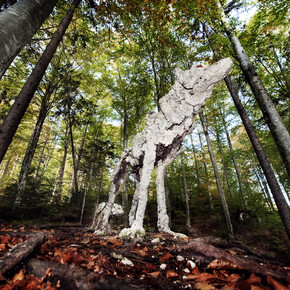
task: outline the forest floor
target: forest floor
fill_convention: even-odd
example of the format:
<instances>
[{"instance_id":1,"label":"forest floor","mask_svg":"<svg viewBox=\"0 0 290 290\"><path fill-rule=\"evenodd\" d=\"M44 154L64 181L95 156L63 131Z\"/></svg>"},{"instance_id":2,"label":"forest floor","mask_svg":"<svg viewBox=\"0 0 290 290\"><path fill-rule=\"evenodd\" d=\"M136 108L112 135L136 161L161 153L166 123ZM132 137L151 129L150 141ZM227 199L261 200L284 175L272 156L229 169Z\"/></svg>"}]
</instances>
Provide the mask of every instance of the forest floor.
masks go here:
<instances>
[{"instance_id":1,"label":"forest floor","mask_svg":"<svg viewBox=\"0 0 290 290\"><path fill-rule=\"evenodd\" d=\"M142 241L129 241L120 239L117 235L107 236L97 236L87 230L87 228L75 225L55 226L15 226L7 225L0 227L0 289L145 289L200 289L204 290L219 289L250 289L254 290L263 289L290 289L290 267L283 261L269 259L241 243L228 241L215 237L190 238L183 240L177 240L173 236L156 233L148 233Z\"/></svg>"}]
</instances>

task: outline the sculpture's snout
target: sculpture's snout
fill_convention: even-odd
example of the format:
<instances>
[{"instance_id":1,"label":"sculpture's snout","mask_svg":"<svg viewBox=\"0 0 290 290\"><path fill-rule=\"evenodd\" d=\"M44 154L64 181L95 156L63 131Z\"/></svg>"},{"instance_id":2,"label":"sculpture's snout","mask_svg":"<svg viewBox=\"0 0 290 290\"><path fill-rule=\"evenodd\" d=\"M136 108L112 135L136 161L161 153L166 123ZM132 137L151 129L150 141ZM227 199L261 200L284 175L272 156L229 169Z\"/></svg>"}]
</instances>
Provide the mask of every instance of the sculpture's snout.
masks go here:
<instances>
[{"instance_id":1,"label":"sculpture's snout","mask_svg":"<svg viewBox=\"0 0 290 290\"><path fill-rule=\"evenodd\" d=\"M211 79L213 83L216 83L223 79L229 72L233 63L231 59L232 58L226 58L220 60L207 68L207 74L209 78L210 79Z\"/></svg>"}]
</instances>

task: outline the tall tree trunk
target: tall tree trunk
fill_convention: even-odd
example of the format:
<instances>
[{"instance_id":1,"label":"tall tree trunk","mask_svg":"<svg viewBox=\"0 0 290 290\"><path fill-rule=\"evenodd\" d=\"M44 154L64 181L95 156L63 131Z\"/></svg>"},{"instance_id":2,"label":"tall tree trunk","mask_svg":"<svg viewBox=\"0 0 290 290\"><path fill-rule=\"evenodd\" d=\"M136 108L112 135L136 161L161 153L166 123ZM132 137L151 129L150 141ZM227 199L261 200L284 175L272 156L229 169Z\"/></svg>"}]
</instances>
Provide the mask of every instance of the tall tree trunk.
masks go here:
<instances>
[{"instance_id":1,"label":"tall tree trunk","mask_svg":"<svg viewBox=\"0 0 290 290\"><path fill-rule=\"evenodd\" d=\"M54 151L56 147L56 142L53 146L52 148L51 146L51 149L49 144L48 150L48 152L46 158L44 160L42 169L40 173L41 174L37 174L36 179L39 182L41 182L48 166L51 159ZM53 144L53 140L52 142L50 144Z\"/></svg>"},{"instance_id":2,"label":"tall tree trunk","mask_svg":"<svg viewBox=\"0 0 290 290\"><path fill-rule=\"evenodd\" d=\"M64 145L64 152L62 161L61 166L59 173L58 185L58 189L57 193L60 198L62 194L63 179L66 162L67 155L68 149L69 139L68 132L69 128L67 127L70 125L67 125L65 134Z\"/></svg>"},{"instance_id":3,"label":"tall tree trunk","mask_svg":"<svg viewBox=\"0 0 290 290\"><path fill-rule=\"evenodd\" d=\"M285 198L282 192L273 170L268 159L263 147L258 138L247 114L243 106L236 90L229 76L228 75L225 79L226 84L234 101L236 107L241 118L248 135L255 151L260 164L268 183L283 223L287 234L290 241L290 210Z\"/></svg>"},{"instance_id":4,"label":"tall tree trunk","mask_svg":"<svg viewBox=\"0 0 290 290\"><path fill-rule=\"evenodd\" d=\"M200 176L198 164L196 153L196 149L195 149L192 135L191 133L190 135L192 150L194 157L195 167L197 182L197 186L198 190L197 195L199 195L200 185L201 181L200 183Z\"/></svg>"},{"instance_id":5,"label":"tall tree trunk","mask_svg":"<svg viewBox=\"0 0 290 290\"><path fill-rule=\"evenodd\" d=\"M203 161L204 168L206 181L207 189L208 194L210 203L210 207L212 211L214 210L214 206L211 192L210 190L209 177L207 169L207 165L205 161L205 158L203 150L201 150L202 157ZM201 147L202 149L203 143L202 145L201 135L200 133L198 134Z\"/></svg>"},{"instance_id":6,"label":"tall tree trunk","mask_svg":"<svg viewBox=\"0 0 290 290\"><path fill-rule=\"evenodd\" d=\"M19 1L7 9L6 9L0 13L0 40L1 38L0 47L0 80L7 69L23 47L27 44L30 43L33 36L50 14L57 2L57 0L22 0L24 1ZM3 4L0 3L0 8Z\"/></svg>"},{"instance_id":7,"label":"tall tree trunk","mask_svg":"<svg viewBox=\"0 0 290 290\"><path fill-rule=\"evenodd\" d=\"M184 159L183 152L181 152L180 155L182 171L183 182L184 194L185 198L186 214L186 226L189 232L190 232L191 228L190 211L189 198L188 189L185 172Z\"/></svg>"},{"instance_id":8,"label":"tall tree trunk","mask_svg":"<svg viewBox=\"0 0 290 290\"><path fill-rule=\"evenodd\" d=\"M233 162L239 185L239 189L243 202L246 209L248 208L248 206L244 189L242 182L241 176L236 160L234 155L234 151L232 145L229 133L227 129L226 123L225 120L223 112L222 114L221 113L222 117L223 124L227 139L229 148L230 150L231 158Z\"/></svg>"},{"instance_id":9,"label":"tall tree trunk","mask_svg":"<svg viewBox=\"0 0 290 290\"><path fill-rule=\"evenodd\" d=\"M11 155L7 161L5 165L5 169L4 167L3 172L1 176L1 179L3 179L7 173L9 169L10 161L11 163L12 157L14 155Z\"/></svg>"},{"instance_id":10,"label":"tall tree trunk","mask_svg":"<svg viewBox=\"0 0 290 290\"><path fill-rule=\"evenodd\" d=\"M272 202L270 194L268 190L267 185L263 178L261 177L259 173L255 172L255 174L261 189L264 194L266 201L270 209L270 210L274 211L275 210Z\"/></svg>"},{"instance_id":11,"label":"tall tree trunk","mask_svg":"<svg viewBox=\"0 0 290 290\"><path fill-rule=\"evenodd\" d=\"M239 61L241 68L246 79L249 84L256 99L260 107L266 122L270 130L279 151L284 163L290 178L290 135L282 120L264 86L257 74L257 73L245 50L231 28L228 20L220 3L220 0L216 0L215 2L219 12L225 31L232 43L235 52Z\"/></svg>"},{"instance_id":12,"label":"tall tree trunk","mask_svg":"<svg viewBox=\"0 0 290 290\"><path fill-rule=\"evenodd\" d=\"M128 175L128 174L127 171L124 177L123 184L122 202L122 206L124 211L124 226L126 229L129 225L128 216L128 210L129 212L128 205L128 180L129 182ZM126 108L124 112L123 125L123 144L124 152L128 147L128 141L129 137L128 132L128 116ZM126 103L123 105L126 106Z\"/></svg>"},{"instance_id":13,"label":"tall tree trunk","mask_svg":"<svg viewBox=\"0 0 290 290\"><path fill-rule=\"evenodd\" d=\"M217 143L223 166L223 179L226 181L229 192L231 197L233 197L234 196L232 190L229 179L228 174L227 168L226 165L222 148L222 146L219 133L218 130L217 126L216 129L216 133ZM225 185L222 187L225 188ZM224 180L223 183L225 183Z\"/></svg>"},{"instance_id":14,"label":"tall tree trunk","mask_svg":"<svg viewBox=\"0 0 290 290\"><path fill-rule=\"evenodd\" d=\"M90 171L91 169L89 165L89 169L86 175L85 185L84 192L83 200L82 205L80 217L80 224L84 223L83 222L84 211L85 207L87 194L88 190L88 187L90 175Z\"/></svg>"},{"instance_id":15,"label":"tall tree trunk","mask_svg":"<svg viewBox=\"0 0 290 290\"><path fill-rule=\"evenodd\" d=\"M37 88L63 36L66 30L72 19L74 11L79 4L81 0L74 0L74 1L70 8L61 22L53 36L29 77L26 82L11 108L3 122L0 127L0 163L1 163L7 150L24 115Z\"/></svg>"},{"instance_id":16,"label":"tall tree trunk","mask_svg":"<svg viewBox=\"0 0 290 290\"><path fill-rule=\"evenodd\" d=\"M70 138L72 155L73 165L73 173L72 184L71 189L73 189L73 185L74 185L76 198L77 197L79 196L79 191L77 173L78 173L77 171L76 158L74 142L73 135L72 126L71 111L70 96L68 92L68 114L69 130L69 134ZM69 195L68 203L70 203L72 199L73 195L73 190L70 191L70 197Z\"/></svg>"},{"instance_id":17,"label":"tall tree trunk","mask_svg":"<svg viewBox=\"0 0 290 290\"><path fill-rule=\"evenodd\" d=\"M74 176L77 176L78 174L80 163L82 156L83 149L85 140L86 138L89 122L90 121L88 121L85 126L85 129L82 138L80 146L78 151L78 155L77 158L74 172L77 174L74 173ZM75 178L73 178L72 185L70 191L72 194L73 189L76 188L75 180L78 180Z\"/></svg>"},{"instance_id":18,"label":"tall tree trunk","mask_svg":"<svg viewBox=\"0 0 290 290\"><path fill-rule=\"evenodd\" d=\"M99 199L102 188L103 180L104 171L105 167L105 162L103 162L102 165L100 173L100 178L97 194L95 205L94 217L92 222L91 229L94 229L96 226L97 220L98 214L97 216L97 211L99 203Z\"/></svg>"},{"instance_id":19,"label":"tall tree trunk","mask_svg":"<svg viewBox=\"0 0 290 290\"><path fill-rule=\"evenodd\" d=\"M234 235L233 228L231 220L227 203L219 174L217 165L216 161L209 136L206 123L205 122L202 111L199 115L202 124L203 130L205 135L212 164L216 180L216 182L219 194L221 199L222 207L226 223L228 235L229 239L234 239Z\"/></svg>"},{"instance_id":20,"label":"tall tree trunk","mask_svg":"<svg viewBox=\"0 0 290 290\"><path fill-rule=\"evenodd\" d=\"M16 198L15 201L14 206L18 206L21 202L22 196L23 191L24 191L31 166L32 162L39 139L43 125L44 122L47 115L48 110L47 101L45 98L42 102L40 111L38 117L37 121L32 134L23 160L19 177L18 181L18 185Z\"/></svg>"}]
</instances>

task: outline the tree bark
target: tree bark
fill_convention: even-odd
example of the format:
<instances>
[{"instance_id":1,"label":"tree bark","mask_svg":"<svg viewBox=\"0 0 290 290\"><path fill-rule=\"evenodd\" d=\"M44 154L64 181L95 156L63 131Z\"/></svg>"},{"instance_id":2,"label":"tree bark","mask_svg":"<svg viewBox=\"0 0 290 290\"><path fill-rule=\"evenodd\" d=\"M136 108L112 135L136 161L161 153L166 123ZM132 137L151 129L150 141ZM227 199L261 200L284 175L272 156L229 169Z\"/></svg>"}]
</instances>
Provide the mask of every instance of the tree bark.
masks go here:
<instances>
[{"instance_id":1,"label":"tree bark","mask_svg":"<svg viewBox=\"0 0 290 290\"><path fill-rule=\"evenodd\" d=\"M0 40L1 38L0 47L0 80L7 69L23 47L27 44L30 43L33 36L50 14L57 2L57 0L53 0L49 1L45 0L22 0L24 1L19 1L10 7L0 13Z\"/></svg>"},{"instance_id":2,"label":"tree bark","mask_svg":"<svg viewBox=\"0 0 290 290\"><path fill-rule=\"evenodd\" d=\"M264 173L272 193L287 234L290 241L290 212L289 207L282 192L274 172L272 168L262 145L258 138L247 114L240 100L237 92L229 76L226 76L225 79L226 84L234 101L236 107L244 125L248 135L250 139L262 169Z\"/></svg>"},{"instance_id":3,"label":"tree bark","mask_svg":"<svg viewBox=\"0 0 290 290\"><path fill-rule=\"evenodd\" d=\"M223 113L222 115L222 119L224 127L225 132L227 137L228 145L230 150L231 158L233 162L234 166L238 181L239 186L239 190L245 206L245 208L248 208L248 206L244 189L240 172L235 158L233 149L231 141L224 117Z\"/></svg>"},{"instance_id":4,"label":"tree bark","mask_svg":"<svg viewBox=\"0 0 290 290\"><path fill-rule=\"evenodd\" d=\"M186 226L189 231L191 230L190 210L189 199L188 189L185 172L184 159L183 152L181 152L180 155L182 171L183 182L184 194L185 198L186 214Z\"/></svg>"},{"instance_id":5,"label":"tree bark","mask_svg":"<svg viewBox=\"0 0 290 290\"><path fill-rule=\"evenodd\" d=\"M208 257L209 261L217 260L216 262L220 261L220 268L222 268L222 261L228 262L230 263L224 263L225 265L230 266L235 269L243 269L249 271L250 273L254 273L266 276L270 276L279 279L283 279L289 283L290 281L290 272L282 268L278 267L263 265L247 257L242 258L234 255L224 250L215 247L211 245L198 242L192 242L185 246L179 246L178 249L180 251L190 251L192 256L192 252ZM217 268L219 264L212 267L215 268ZM208 266L209 270L211 267Z\"/></svg>"},{"instance_id":6,"label":"tree bark","mask_svg":"<svg viewBox=\"0 0 290 290\"><path fill-rule=\"evenodd\" d=\"M216 180L216 182L219 194L221 199L223 211L226 223L228 235L229 239L234 239L234 235L233 228L231 220L227 203L222 185L220 178L216 161L209 136L206 123L205 122L202 111L201 113L200 111L199 116L202 124L203 130L205 135L212 164Z\"/></svg>"},{"instance_id":7,"label":"tree bark","mask_svg":"<svg viewBox=\"0 0 290 290\"><path fill-rule=\"evenodd\" d=\"M57 193L60 198L62 194L62 191L63 179L66 162L68 147L69 140L68 133L68 125L67 125L65 134L64 145L64 152L60 169L59 173L58 188L58 190L56 185L56 187Z\"/></svg>"},{"instance_id":8,"label":"tree bark","mask_svg":"<svg viewBox=\"0 0 290 290\"><path fill-rule=\"evenodd\" d=\"M261 176L259 176L259 172L258 174L256 170L255 174L261 189L264 195L266 201L271 211L274 211L275 210L272 202L270 194L268 190L266 182L263 180Z\"/></svg>"},{"instance_id":9,"label":"tree bark","mask_svg":"<svg viewBox=\"0 0 290 290\"><path fill-rule=\"evenodd\" d=\"M129 223L128 218L128 180L129 182L128 175L128 174L127 171L124 177L123 184L122 202L122 206L124 211L124 226L127 227L128 227ZM128 116L126 108L126 102L124 97L124 105L125 109L124 112L123 125L124 129L123 134L123 146L124 150L127 150L128 148L128 141L129 137L128 132Z\"/></svg>"},{"instance_id":10,"label":"tree bark","mask_svg":"<svg viewBox=\"0 0 290 290\"><path fill-rule=\"evenodd\" d=\"M43 243L44 239L44 235L40 233L30 233L31 237L23 243L15 245L7 254L0 259L0 275L4 274L27 257L33 252L36 247Z\"/></svg>"},{"instance_id":11,"label":"tree bark","mask_svg":"<svg viewBox=\"0 0 290 290\"><path fill-rule=\"evenodd\" d=\"M5 169L4 167L1 177L1 179L3 179L9 170L9 166L12 159L12 154L7 161L5 165Z\"/></svg>"},{"instance_id":12,"label":"tree bark","mask_svg":"<svg viewBox=\"0 0 290 290\"><path fill-rule=\"evenodd\" d=\"M68 114L69 130L69 134L70 138L72 155L73 165L73 174L72 185L69 198L68 201L68 203L70 203L73 195L73 184L75 188L75 193L78 198L79 193L78 180L77 175L78 171L76 162L75 149L73 135L72 126L71 111L70 96L68 92Z\"/></svg>"},{"instance_id":13,"label":"tree bark","mask_svg":"<svg viewBox=\"0 0 290 290\"><path fill-rule=\"evenodd\" d=\"M80 163L82 156L84 144L86 138L88 127L90 121L88 121L85 126L84 132L82 138L80 146L78 151L76 163L76 167L75 172L76 170L76 176L77 176L79 169ZM71 187L70 192L72 192L74 187L75 187L75 177L72 182L72 186Z\"/></svg>"},{"instance_id":14,"label":"tree bark","mask_svg":"<svg viewBox=\"0 0 290 290\"><path fill-rule=\"evenodd\" d=\"M37 259L30 259L26 265L26 269L35 276L40 279L44 277L53 283L56 281L60 281L61 287L63 289L84 289L88 290L99 289L126 290L134 289L136 288L123 281L119 280L114 277L107 275L102 275L98 278L98 274L91 271L86 270L79 266L66 264L62 264L51 261L45 261ZM48 270L50 270L48 275Z\"/></svg>"},{"instance_id":15,"label":"tree bark","mask_svg":"<svg viewBox=\"0 0 290 290\"><path fill-rule=\"evenodd\" d=\"M222 148L222 146L219 133L217 127L215 127L216 133L216 139L219 151L220 154L223 167L223 180L227 180L226 181L227 185L231 198L232 197L234 196L232 190L229 179L228 175L228 171L226 167L226 165ZM225 188L225 185L222 187ZM224 181L222 182L225 183Z\"/></svg>"},{"instance_id":16,"label":"tree bark","mask_svg":"<svg viewBox=\"0 0 290 290\"><path fill-rule=\"evenodd\" d=\"M207 165L205 161L205 158L203 150L201 152L202 154L203 162L205 173L206 182L207 188L210 204L211 211L212 210L214 210L214 206L211 192L210 191L209 177L207 169ZM201 147L203 146L201 139L201 135L200 133L198 134Z\"/></svg>"},{"instance_id":17,"label":"tree bark","mask_svg":"<svg viewBox=\"0 0 290 290\"><path fill-rule=\"evenodd\" d=\"M39 113L38 118L36 123L32 134L23 160L19 177L18 182L18 190L14 205L19 205L21 202L22 193L25 188L32 162L39 139L42 130L43 124L47 115L49 109L48 106L48 101L46 97L42 100L41 108ZM47 94L50 94L49 90Z\"/></svg>"},{"instance_id":18,"label":"tree bark","mask_svg":"<svg viewBox=\"0 0 290 290\"><path fill-rule=\"evenodd\" d=\"M282 120L273 103L264 86L256 72L254 67L243 47L240 42L231 28L228 20L220 3L220 0L216 0L215 2L223 24L225 31L229 38L232 43L235 52L240 63L241 69L246 79L249 84L254 95L258 103L276 144L284 163L290 178L290 135Z\"/></svg>"},{"instance_id":19,"label":"tree bark","mask_svg":"<svg viewBox=\"0 0 290 290\"><path fill-rule=\"evenodd\" d=\"M200 175L199 171L197 158L196 153L196 148L195 150L193 139L192 134L190 135L192 150L194 158L195 166L195 167L197 182L197 186L198 190L197 195L199 195L200 183L201 183L200 180Z\"/></svg>"},{"instance_id":20,"label":"tree bark","mask_svg":"<svg viewBox=\"0 0 290 290\"><path fill-rule=\"evenodd\" d=\"M1 163L7 150L24 115L37 88L44 75L47 68L62 38L72 19L74 11L81 1L82 0L74 0L73 4L64 17L46 48L26 82L7 115L0 127L0 163Z\"/></svg>"}]
</instances>

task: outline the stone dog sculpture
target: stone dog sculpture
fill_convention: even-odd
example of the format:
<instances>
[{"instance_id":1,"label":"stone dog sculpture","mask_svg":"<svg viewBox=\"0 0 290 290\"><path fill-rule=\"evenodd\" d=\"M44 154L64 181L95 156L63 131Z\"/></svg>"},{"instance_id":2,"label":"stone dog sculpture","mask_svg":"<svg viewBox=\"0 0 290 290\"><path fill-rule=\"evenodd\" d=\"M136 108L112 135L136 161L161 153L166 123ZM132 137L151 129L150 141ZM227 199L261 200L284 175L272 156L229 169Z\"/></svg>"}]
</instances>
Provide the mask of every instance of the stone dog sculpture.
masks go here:
<instances>
[{"instance_id":1,"label":"stone dog sculpture","mask_svg":"<svg viewBox=\"0 0 290 290\"><path fill-rule=\"evenodd\" d=\"M112 176L108 202L106 205L102 219L95 229L95 234L105 234L108 230L108 221L116 196L120 189L121 182L125 175L127 167L130 166L136 179L136 187L129 216L129 220L130 228L126 228L121 231L120 236L124 237L133 238L145 234L143 227L143 222L148 196L148 187L150 182L152 170L156 167L156 182L158 210L158 219L157 226L159 231L175 235L176 236L181 235L171 231L169 227L169 219L166 210L166 206L164 180L165 170L168 165L174 160L181 150L181 146L185 136L191 133L194 128L194 119L210 96L214 85L224 78L231 68L232 62L230 58L221 60L210 66L198 66L185 71L176 68L176 80L169 93L160 99L160 111L150 114L147 118L144 130L136 135L133 141L131 149L123 152L121 159L114 170Z\"/></svg>"}]
</instances>

